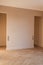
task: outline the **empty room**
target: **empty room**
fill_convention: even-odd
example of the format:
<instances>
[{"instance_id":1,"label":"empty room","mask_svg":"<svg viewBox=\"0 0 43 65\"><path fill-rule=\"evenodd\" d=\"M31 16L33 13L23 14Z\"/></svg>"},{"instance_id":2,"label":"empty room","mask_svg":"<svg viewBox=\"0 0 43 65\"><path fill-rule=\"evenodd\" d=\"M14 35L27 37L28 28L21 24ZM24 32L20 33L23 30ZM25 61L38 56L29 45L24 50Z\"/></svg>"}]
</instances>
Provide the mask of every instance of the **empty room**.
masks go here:
<instances>
[{"instance_id":1,"label":"empty room","mask_svg":"<svg viewBox=\"0 0 43 65\"><path fill-rule=\"evenodd\" d=\"M0 65L43 65L43 0L0 0Z\"/></svg>"}]
</instances>

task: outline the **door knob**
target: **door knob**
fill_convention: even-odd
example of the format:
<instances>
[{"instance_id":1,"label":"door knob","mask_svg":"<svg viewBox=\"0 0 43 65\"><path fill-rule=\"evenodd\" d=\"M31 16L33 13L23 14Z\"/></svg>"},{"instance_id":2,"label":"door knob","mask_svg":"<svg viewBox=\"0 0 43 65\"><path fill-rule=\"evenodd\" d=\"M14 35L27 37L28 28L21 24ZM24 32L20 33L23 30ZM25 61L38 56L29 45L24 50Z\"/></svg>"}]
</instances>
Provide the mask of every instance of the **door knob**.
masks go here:
<instances>
[{"instance_id":1,"label":"door knob","mask_svg":"<svg viewBox=\"0 0 43 65\"><path fill-rule=\"evenodd\" d=\"M9 40L9 35L8 37L8 42Z\"/></svg>"}]
</instances>

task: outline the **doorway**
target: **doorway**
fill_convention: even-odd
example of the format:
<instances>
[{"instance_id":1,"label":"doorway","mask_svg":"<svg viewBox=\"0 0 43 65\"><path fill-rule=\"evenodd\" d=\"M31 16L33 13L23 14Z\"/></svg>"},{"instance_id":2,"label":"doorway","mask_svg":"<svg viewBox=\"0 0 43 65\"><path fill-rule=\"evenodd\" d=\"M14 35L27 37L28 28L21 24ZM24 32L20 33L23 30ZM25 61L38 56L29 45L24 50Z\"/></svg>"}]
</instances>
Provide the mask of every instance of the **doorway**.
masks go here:
<instances>
[{"instance_id":1,"label":"doorway","mask_svg":"<svg viewBox=\"0 0 43 65\"><path fill-rule=\"evenodd\" d=\"M34 46L37 46L41 47L41 42L42 38L41 40L42 32L42 28L41 17L39 16L35 16L34 19Z\"/></svg>"},{"instance_id":2,"label":"doorway","mask_svg":"<svg viewBox=\"0 0 43 65\"><path fill-rule=\"evenodd\" d=\"M2 13L0 13L0 49L5 49L6 47L6 14Z\"/></svg>"}]
</instances>

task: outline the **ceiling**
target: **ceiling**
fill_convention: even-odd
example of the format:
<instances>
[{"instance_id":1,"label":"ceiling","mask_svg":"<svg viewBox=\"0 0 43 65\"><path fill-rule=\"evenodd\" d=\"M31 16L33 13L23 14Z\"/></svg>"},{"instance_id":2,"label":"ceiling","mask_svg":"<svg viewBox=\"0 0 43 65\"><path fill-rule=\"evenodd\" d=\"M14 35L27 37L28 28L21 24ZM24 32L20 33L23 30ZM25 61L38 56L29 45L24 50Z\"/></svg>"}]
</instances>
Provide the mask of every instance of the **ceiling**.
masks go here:
<instances>
[{"instance_id":1,"label":"ceiling","mask_svg":"<svg viewBox=\"0 0 43 65\"><path fill-rule=\"evenodd\" d=\"M0 5L9 6L20 8L28 9L37 10L43 11L43 0L0 0Z\"/></svg>"}]
</instances>

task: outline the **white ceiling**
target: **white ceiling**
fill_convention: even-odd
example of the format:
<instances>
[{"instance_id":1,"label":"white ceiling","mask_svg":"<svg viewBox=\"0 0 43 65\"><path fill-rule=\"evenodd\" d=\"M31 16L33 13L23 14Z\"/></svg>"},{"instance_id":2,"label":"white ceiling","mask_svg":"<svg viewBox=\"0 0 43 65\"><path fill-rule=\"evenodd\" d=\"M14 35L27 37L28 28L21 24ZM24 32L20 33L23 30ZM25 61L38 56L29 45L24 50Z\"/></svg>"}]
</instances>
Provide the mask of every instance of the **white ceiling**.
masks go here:
<instances>
[{"instance_id":1,"label":"white ceiling","mask_svg":"<svg viewBox=\"0 0 43 65\"><path fill-rule=\"evenodd\" d=\"M43 0L0 0L0 5L9 6L15 7L28 9L37 10L43 11Z\"/></svg>"}]
</instances>

